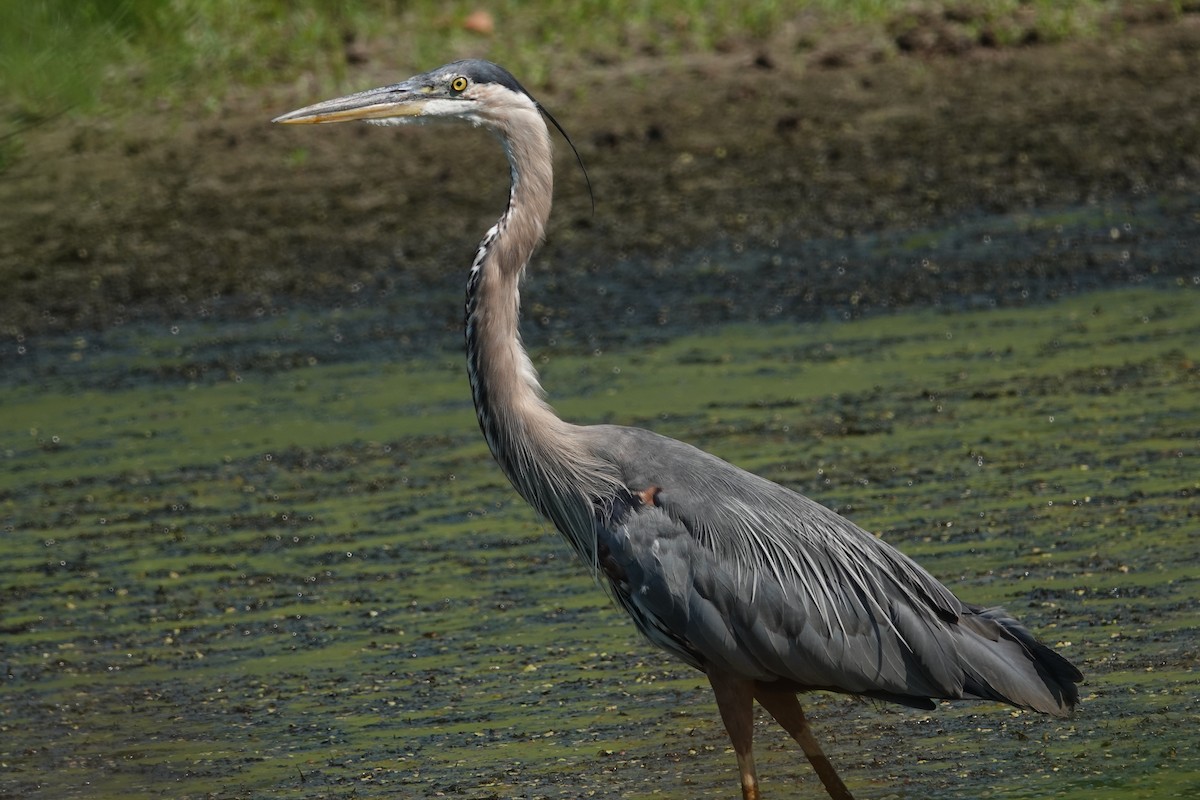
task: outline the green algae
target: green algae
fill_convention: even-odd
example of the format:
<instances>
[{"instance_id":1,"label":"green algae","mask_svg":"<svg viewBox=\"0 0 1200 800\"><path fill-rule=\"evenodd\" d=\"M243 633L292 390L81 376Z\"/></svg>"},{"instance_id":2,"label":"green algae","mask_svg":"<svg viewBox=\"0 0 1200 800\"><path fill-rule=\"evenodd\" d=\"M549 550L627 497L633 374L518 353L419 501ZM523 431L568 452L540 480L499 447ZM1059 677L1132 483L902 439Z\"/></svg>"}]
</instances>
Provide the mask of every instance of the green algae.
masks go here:
<instances>
[{"instance_id":1,"label":"green algae","mask_svg":"<svg viewBox=\"0 0 1200 800\"><path fill-rule=\"evenodd\" d=\"M286 363L201 370L216 340L231 348L264 332L209 325L169 334L147 329L72 350L93 363L5 386L0 504L3 532L0 796L347 797L460 795L470 797L725 797L736 783L732 758L701 676L656 654L606 602L555 537L512 494L478 437L461 369L450 356L307 357L305 334L289 339ZM558 410L572 420L644 425L691 442L821 500L914 556L969 601L1007 606L1085 670L1084 703L1071 721L1047 720L994 707L956 706L926 714L818 696L809 699L818 730L860 797L1184 797L1200 789L1196 747L1200 555L1196 546L1200 297L1193 289L1093 292L1037 307L953 312L915 311L846 322L727 326L626 352L562 353L536 346L534 353ZM820 791L806 765L781 733L763 725L759 756L767 792ZM308 325L270 321L271 334Z\"/></svg>"}]
</instances>

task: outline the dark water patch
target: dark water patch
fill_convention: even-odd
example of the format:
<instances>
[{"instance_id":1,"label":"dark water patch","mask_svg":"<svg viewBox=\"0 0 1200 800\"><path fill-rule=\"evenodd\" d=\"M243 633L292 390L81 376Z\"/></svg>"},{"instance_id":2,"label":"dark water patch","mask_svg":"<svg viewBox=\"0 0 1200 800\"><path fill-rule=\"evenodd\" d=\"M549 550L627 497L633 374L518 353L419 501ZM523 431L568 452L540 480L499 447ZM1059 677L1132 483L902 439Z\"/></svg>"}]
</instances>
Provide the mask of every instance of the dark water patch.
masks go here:
<instances>
[{"instance_id":1,"label":"dark water patch","mask_svg":"<svg viewBox=\"0 0 1200 800\"><path fill-rule=\"evenodd\" d=\"M1109 286L1198 286L1193 226L1156 238L1166 222L1195 218L1200 212L1192 196L1177 198L1131 198L1126 204L1084 206L962 218L942 229L777 239L772 247L706 243L702 250L681 251L666 261L630 257L608 264L569 269L569 275L534 264L527 285L527 328L559 355L651 345L712 324L852 319L916 306L951 310L1027 306ZM250 323L241 315L131 323L83 334L25 336L0 344L0 366L9 385L35 387L47 380L65 381L79 389L121 389L147 385L190 386L243 380L250 375L278 375L323 365L392 359L437 351L455 363L461 350L460 293L448 281L432 284L395 262L389 269L403 297L363 298L344 308L340 302L298 301ZM795 359L811 361L837 357L816 344ZM440 324L430 324L429 309L439 309Z\"/></svg>"}]
</instances>

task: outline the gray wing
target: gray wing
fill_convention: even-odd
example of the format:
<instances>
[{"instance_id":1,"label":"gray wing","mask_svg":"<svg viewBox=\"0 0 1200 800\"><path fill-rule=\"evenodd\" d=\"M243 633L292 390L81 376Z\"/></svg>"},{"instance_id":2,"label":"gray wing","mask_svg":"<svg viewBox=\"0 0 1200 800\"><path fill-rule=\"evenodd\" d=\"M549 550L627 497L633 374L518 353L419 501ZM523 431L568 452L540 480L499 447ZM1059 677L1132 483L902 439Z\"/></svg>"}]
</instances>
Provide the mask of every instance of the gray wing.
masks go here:
<instances>
[{"instance_id":1,"label":"gray wing","mask_svg":"<svg viewBox=\"0 0 1200 800\"><path fill-rule=\"evenodd\" d=\"M629 491L597 514L598 563L618 599L650 639L699 669L711 665L756 680L785 682L799 689L827 689L881 698L919 707L933 707L929 698L983 697L1061 714L1078 698L1073 683L1079 672L1003 612L966 605L912 560L833 512L796 493L685 444L644 430L596 425L596 452L616 465Z\"/></svg>"}]
</instances>

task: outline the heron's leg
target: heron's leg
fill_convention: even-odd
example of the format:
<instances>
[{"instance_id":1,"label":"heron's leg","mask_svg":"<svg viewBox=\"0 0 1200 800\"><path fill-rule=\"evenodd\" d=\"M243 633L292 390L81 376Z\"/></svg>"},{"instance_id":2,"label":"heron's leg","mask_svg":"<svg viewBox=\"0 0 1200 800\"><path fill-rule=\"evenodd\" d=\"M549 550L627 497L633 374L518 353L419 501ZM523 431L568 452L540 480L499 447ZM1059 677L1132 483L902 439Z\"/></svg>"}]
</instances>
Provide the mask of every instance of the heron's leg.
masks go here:
<instances>
[{"instance_id":1,"label":"heron's leg","mask_svg":"<svg viewBox=\"0 0 1200 800\"><path fill-rule=\"evenodd\" d=\"M739 768L743 800L759 800L760 796L752 750L754 685L753 681L716 670L708 670L708 675L721 716L735 751Z\"/></svg>"},{"instance_id":2,"label":"heron's leg","mask_svg":"<svg viewBox=\"0 0 1200 800\"><path fill-rule=\"evenodd\" d=\"M853 800L853 797L838 775L828 757L824 754L812 733L795 693L790 691L770 688L760 683L754 686L754 696L758 701L785 729L801 747L831 797L835 800Z\"/></svg>"}]
</instances>

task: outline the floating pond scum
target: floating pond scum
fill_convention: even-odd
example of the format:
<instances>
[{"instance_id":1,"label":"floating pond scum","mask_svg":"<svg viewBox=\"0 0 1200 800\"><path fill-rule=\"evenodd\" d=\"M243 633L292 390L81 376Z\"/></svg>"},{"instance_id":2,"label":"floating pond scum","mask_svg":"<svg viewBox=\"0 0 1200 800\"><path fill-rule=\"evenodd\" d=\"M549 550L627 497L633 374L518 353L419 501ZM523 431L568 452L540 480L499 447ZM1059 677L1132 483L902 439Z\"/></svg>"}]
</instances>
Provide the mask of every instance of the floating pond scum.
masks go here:
<instances>
[{"instance_id":1,"label":"floating pond scum","mask_svg":"<svg viewBox=\"0 0 1200 800\"><path fill-rule=\"evenodd\" d=\"M0 497L0 797L324 798L329 797L726 797L737 777L724 732L703 677L648 646L500 476L476 428L462 366L453 352L412 359L404 350L345 342L340 358L326 358L323 316L296 314L252 324L186 323L175 329L131 326L76 340L33 341L2 380ZM845 322L728 326L635 349L585 355L530 341L555 405L566 419L641 425L690 442L828 504L914 557L967 601L1005 605L1084 670L1083 704L1066 722L984 704L944 705L933 714L815 694L809 697L815 727L859 798L1200 797L1200 399L1200 291L1187 287L1089 293L1035 307L950 312L914 311ZM785 733L764 724L758 738L763 790L769 797L823 796L819 783Z\"/></svg>"}]
</instances>

